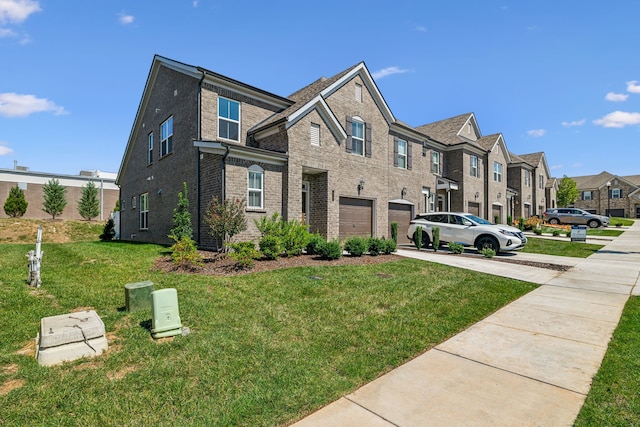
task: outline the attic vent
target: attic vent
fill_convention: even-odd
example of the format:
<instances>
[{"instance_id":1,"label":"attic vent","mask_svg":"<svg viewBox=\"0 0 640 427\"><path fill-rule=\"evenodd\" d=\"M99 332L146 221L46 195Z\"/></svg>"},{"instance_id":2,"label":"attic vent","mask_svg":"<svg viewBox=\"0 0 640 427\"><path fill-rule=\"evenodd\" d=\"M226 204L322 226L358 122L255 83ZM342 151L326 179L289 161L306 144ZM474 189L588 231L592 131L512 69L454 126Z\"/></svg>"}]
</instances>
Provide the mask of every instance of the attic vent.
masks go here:
<instances>
[{"instance_id":1,"label":"attic vent","mask_svg":"<svg viewBox=\"0 0 640 427\"><path fill-rule=\"evenodd\" d=\"M362 85L356 83L355 88L355 99L356 101L361 103L362 101Z\"/></svg>"}]
</instances>

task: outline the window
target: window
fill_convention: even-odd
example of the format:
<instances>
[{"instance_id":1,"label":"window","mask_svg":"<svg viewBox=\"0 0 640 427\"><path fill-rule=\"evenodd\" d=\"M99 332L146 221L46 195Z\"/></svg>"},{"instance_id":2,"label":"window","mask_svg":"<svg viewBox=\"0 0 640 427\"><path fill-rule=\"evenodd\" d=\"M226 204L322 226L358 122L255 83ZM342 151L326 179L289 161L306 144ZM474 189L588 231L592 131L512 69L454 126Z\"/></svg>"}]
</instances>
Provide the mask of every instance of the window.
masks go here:
<instances>
[{"instance_id":1,"label":"window","mask_svg":"<svg viewBox=\"0 0 640 427\"><path fill-rule=\"evenodd\" d=\"M239 141L240 113L240 104L238 102L223 98L218 98L218 136L221 138L227 139L235 141Z\"/></svg>"},{"instance_id":2,"label":"window","mask_svg":"<svg viewBox=\"0 0 640 427\"><path fill-rule=\"evenodd\" d=\"M530 187L531 185L531 174L529 171L525 170L524 173L525 182L525 186Z\"/></svg>"},{"instance_id":3,"label":"window","mask_svg":"<svg viewBox=\"0 0 640 427\"><path fill-rule=\"evenodd\" d=\"M478 161L478 157L476 156L471 156L470 159L470 175L474 177L479 177Z\"/></svg>"},{"instance_id":4,"label":"window","mask_svg":"<svg viewBox=\"0 0 640 427\"><path fill-rule=\"evenodd\" d=\"M407 169L408 165L407 160L407 141L399 139L397 141L397 167L403 169Z\"/></svg>"},{"instance_id":5,"label":"window","mask_svg":"<svg viewBox=\"0 0 640 427\"><path fill-rule=\"evenodd\" d=\"M148 212L149 208L148 203L148 193L140 194L140 223L139 228L144 230L148 228Z\"/></svg>"},{"instance_id":6,"label":"window","mask_svg":"<svg viewBox=\"0 0 640 427\"><path fill-rule=\"evenodd\" d=\"M440 153L436 151L432 151L432 162L431 169L432 173L440 175L439 174L441 173L440 166Z\"/></svg>"},{"instance_id":7,"label":"window","mask_svg":"<svg viewBox=\"0 0 640 427\"><path fill-rule=\"evenodd\" d=\"M361 85L357 83L355 85L355 99L356 101L361 103L362 101L362 85Z\"/></svg>"},{"instance_id":8,"label":"window","mask_svg":"<svg viewBox=\"0 0 640 427\"><path fill-rule=\"evenodd\" d=\"M593 198L592 191L584 191L583 194L583 200L592 200Z\"/></svg>"},{"instance_id":9,"label":"window","mask_svg":"<svg viewBox=\"0 0 640 427\"><path fill-rule=\"evenodd\" d=\"M435 193L430 193L429 196L429 211L431 212L435 211Z\"/></svg>"},{"instance_id":10,"label":"window","mask_svg":"<svg viewBox=\"0 0 640 427\"><path fill-rule=\"evenodd\" d=\"M148 164L154 163L153 162L153 157L154 139L154 135L152 131L148 136Z\"/></svg>"},{"instance_id":11,"label":"window","mask_svg":"<svg viewBox=\"0 0 640 427\"><path fill-rule=\"evenodd\" d=\"M364 136L365 130L364 123L354 119L352 122L352 152L360 155L364 155L364 142L365 134Z\"/></svg>"},{"instance_id":12,"label":"window","mask_svg":"<svg viewBox=\"0 0 640 427\"><path fill-rule=\"evenodd\" d=\"M502 182L502 176L503 166L501 163L497 162L494 161L493 173L495 182Z\"/></svg>"},{"instance_id":13,"label":"window","mask_svg":"<svg viewBox=\"0 0 640 427\"><path fill-rule=\"evenodd\" d=\"M320 146L320 125L313 123L311 123L310 130L310 137L311 145L318 146Z\"/></svg>"},{"instance_id":14,"label":"window","mask_svg":"<svg viewBox=\"0 0 640 427\"><path fill-rule=\"evenodd\" d=\"M133 196L131 199L131 209L135 209L136 207L136 196Z\"/></svg>"},{"instance_id":15,"label":"window","mask_svg":"<svg viewBox=\"0 0 640 427\"><path fill-rule=\"evenodd\" d=\"M539 189L544 189L544 175L540 174L539 177Z\"/></svg>"},{"instance_id":16,"label":"window","mask_svg":"<svg viewBox=\"0 0 640 427\"><path fill-rule=\"evenodd\" d=\"M172 142L173 136L173 117L168 118L161 126L161 154L160 152L161 157L165 156L172 152L173 148Z\"/></svg>"},{"instance_id":17,"label":"window","mask_svg":"<svg viewBox=\"0 0 640 427\"><path fill-rule=\"evenodd\" d=\"M621 190L617 188L613 189L612 188L611 197L612 198L617 199L621 198Z\"/></svg>"},{"instance_id":18,"label":"window","mask_svg":"<svg viewBox=\"0 0 640 427\"><path fill-rule=\"evenodd\" d=\"M248 168L248 208L255 209L263 209L264 177L264 170L259 166L253 165Z\"/></svg>"}]
</instances>

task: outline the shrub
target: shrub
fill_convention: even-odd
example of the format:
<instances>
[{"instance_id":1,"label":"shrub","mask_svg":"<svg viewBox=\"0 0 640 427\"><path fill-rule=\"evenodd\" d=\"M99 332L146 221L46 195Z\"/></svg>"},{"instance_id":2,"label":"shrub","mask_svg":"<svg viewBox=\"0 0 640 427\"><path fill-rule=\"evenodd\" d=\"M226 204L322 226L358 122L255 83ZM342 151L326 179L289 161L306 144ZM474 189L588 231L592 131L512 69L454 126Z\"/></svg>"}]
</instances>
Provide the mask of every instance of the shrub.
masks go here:
<instances>
[{"instance_id":1,"label":"shrub","mask_svg":"<svg viewBox=\"0 0 640 427\"><path fill-rule=\"evenodd\" d=\"M298 256L302 254L303 250L306 246L309 236L307 226L302 224L298 221L294 220L288 221L281 221L280 228L280 236L282 240L283 248L285 256Z\"/></svg>"},{"instance_id":2,"label":"shrub","mask_svg":"<svg viewBox=\"0 0 640 427\"><path fill-rule=\"evenodd\" d=\"M483 248L480 252L481 254L487 258L492 258L496 255L496 251L494 249L490 248Z\"/></svg>"},{"instance_id":3,"label":"shrub","mask_svg":"<svg viewBox=\"0 0 640 427\"><path fill-rule=\"evenodd\" d=\"M368 238L368 251L371 256L376 256L380 254L380 253L384 251L384 244L382 239L373 237Z\"/></svg>"},{"instance_id":4,"label":"shrub","mask_svg":"<svg viewBox=\"0 0 640 427\"><path fill-rule=\"evenodd\" d=\"M451 252L455 254L460 254L464 252L464 245L461 244L461 243L451 242L453 243L449 243L448 246Z\"/></svg>"},{"instance_id":5,"label":"shrub","mask_svg":"<svg viewBox=\"0 0 640 427\"><path fill-rule=\"evenodd\" d=\"M28 205L23 190L17 185L11 188L8 196L4 204L4 211L7 216L14 218L22 217L26 212Z\"/></svg>"},{"instance_id":6,"label":"shrub","mask_svg":"<svg viewBox=\"0 0 640 427\"><path fill-rule=\"evenodd\" d=\"M571 237L571 230L567 230L569 231L565 231L566 238L567 237Z\"/></svg>"},{"instance_id":7,"label":"shrub","mask_svg":"<svg viewBox=\"0 0 640 427\"><path fill-rule=\"evenodd\" d=\"M552 232L552 235L555 236L559 236L560 234L560 230L556 229L555 228Z\"/></svg>"},{"instance_id":8,"label":"shrub","mask_svg":"<svg viewBox=\"0 0 640 427\"><path fill-rule=\"evenodd\" d=\"M432 230L433 242L433 246L434 252L437 252L438 249L440 244L440 235L439 237L440 232L440 228L438 227L434 227Z\"/></svg>"},{"instance_id":9,"label":"shrub","mask_svg":"<svg viewBox=\"0 0 640 427\"><path fill-rule=\"evenodd\" d=\"M382 252L387 255L392 253L396 251L397 247L397 243L394 240L390 239L383 239Z\"/></svg>"},{"instance_id":10,"label":"shrub","mask_svg":"<svg viewBox=\"0 0 640 427\"><path fill-rule=\"evenodd\" d=\"M309 255L319 255L319 245L324 244L325 240L320 234L314 233L308 236L306 247L306 253Z\"/></svg>"},{"instance_id":11,"label":"shrub","mask_svg":"<svg viewBox=\"0 0 640 427\"><path fill-rule=\"evenodd\" d=\"M98 216L100 212L100 203L98 199L98 189L92 181L89 181L86 185L82 187L82 191L80 200L78 202L78 212L85 220L90 221L94 218Z\"/></svg>"},{"instance_id":12,"label":"shrub","mask_svg":"<svg viewBox=\"0 0 640 427\"><path fill-rule=\"evenodd\" d=\"M101 241L110 241L114 238L115 234L115 223L113 219L109 218L104 226L102 234L99 237Z\"/></svg>"},{"instance_id":13,"label":"shrub","mask_svg":"<svg viewBox=\"0 0 640 427\"><path fill-rule=\"evenodd\" d=\"M507 215L507 225L508 225L512 226L513 224L513 219L511 215Z\"/></svg>"},{"instance_id":14,"label":"shrub","mask_svg":"<svg viewBox=\"0 0 640 427\"><path fill-rule=\"evenodd\" d=\"M363 237L355 236L347 239L344 245L344 250L348 252L352 256L359 257L366 253L368 248L369 243L367 238Z\"/></svg>"},{"instance_id":15,"label":"shrub","mask_svg":"<svg viewBox=\"0 0 640 427\"><path fill-rule=\"evenodd\" d=\"M318 247L320 256L325 259L332 260L340 258L342 255L342 248L339 241L335 239L331 241L325 241Z\"/></svg>"},{"instance_id":16,"label":"shrub","mask_svg":"<svg viewBox=\"0 0 640 427\"><path fill-rule=\"evenodd\" d=\"M494 224L498 224L500 220L499 215L494 215Z\"/></svg>"},{"instance_id":17,"label":"shrub","mask_svg":"<svg viewBox=\"0 0 640 427\"><path fill-rule=\"evenodd\" d=\"M518 220L518 228L522 231L526 230L525 229L525 219L522 217L521 216Z\"/></svg>"},{"instance_id":18,"label":"shrub","mask_svg":"<svg viewBox=\"0 0 640 427\"><path fill-rule=\"evenodd\" d=\"M282 254L284 250L283 246L282 241L278 236L270 235L266 235L260 239L259 244L260 250L264 256L268 259L273 260L279 258Z\"/></svg>"},{"instance_id":19,"label":"shrub","mask_svg":"<svg viewBox=\"0 0 640 427\"><path fill-rule=\"evenodd\" d=\"M43 198L43 211L51 215L53 220L55 220L56 216L62 213L67 204L66 195L67 189L59 183L58 179L52 179L42 186Z\"/></svg>"},{"instance_id":20,"label":"shrub","mask_svg":"<svg viewBox=\"0 0 640 427\"><path fill-rule=\"evenodd\" d=\"M394 221L395 222L391 222L391 237L393 241L397 244L398 236L398 223Z\"/></svg>"},{"instance_id":21,"label":"shrub","mask_svg":"<svg viewBox=\"0 0 640 427\"><path fill-rule=\"evenodd\" d=\"M542 233L542 230L538 228L534 228L533 230L534 234L539 235L543 234Z\"/></svg>"},{"instance_id":22,"label":"shrub","mask_svg":"<svg viewBox=\"0 0 640 427\"><path fill-rule=\"evenodd\" d=\"M192 239L183 236L183 237L175 241L175 242L171 247L172 254L171 255L173 262L176 265L188 267L201 266L203 265L202 258L197 251L196 243Z\"/></svg>"},{"instance_id":23,"label":"shrub","mask_svg":"<svg viewBox=\"0 0 640 427\"><path fill-rule=\"evenodd\" d=\"M414 233L414 244L418 250L420 250L422 246L422 228L421 226L417 226Z\"/></svg>"},{"instance_id":24,"label":"shrub","mask_svg":"<svg viewBox=\"0 0 640 427\"><path fill-rule=\"evenodd\" d=\"M536 216L532 216L524 223L525 225L525 229L535 229L540 227L543 221L539 218Z\"/></svg>"},{"instance_id":25,"label":"shrub","mask_svg":"<svg viewBox=\"0 0 640 427\"><path fill-rule=\"evenodd\" d=\"M239 234L247 229L247 223L245 213L245 201L240 199L220 201L215 197L213 197L206 210L204 217L204 221L210 228L210 234L222 241L222 248L224 252L228 251L227 247L234 235Z\"/></svg>"},{"instance_id":26,"label":"shrub","mask_svg":"<svg viewBox=\"0 0 640 427\"><path fill-rule=\"evenodd\" d=\"M245 242L231 243L230 242L229 246L234 252L228 253L229 257L236 261L236 266L241 269L245 269L250 268L254 265L254 260L259 259L261 256L260 252L255 248L255 244L251 241L243 241Z\"/></svg>"},{"instance_id":27,"label":"shrub","mask_svg":"<svg viewBox=\"0 0 640 427\"><path fill-rule=\"evenodd\" d=\"M192 238L193 234L191 219L191 214L189 210L189 204L187 192L187 186L186 182L183 182L183 192L178 192L178 203L173 212L172 222L173 220L173 226L170 232L169 236L175 240L179 240L183 237Z\"/></svg>"}]
</instances>

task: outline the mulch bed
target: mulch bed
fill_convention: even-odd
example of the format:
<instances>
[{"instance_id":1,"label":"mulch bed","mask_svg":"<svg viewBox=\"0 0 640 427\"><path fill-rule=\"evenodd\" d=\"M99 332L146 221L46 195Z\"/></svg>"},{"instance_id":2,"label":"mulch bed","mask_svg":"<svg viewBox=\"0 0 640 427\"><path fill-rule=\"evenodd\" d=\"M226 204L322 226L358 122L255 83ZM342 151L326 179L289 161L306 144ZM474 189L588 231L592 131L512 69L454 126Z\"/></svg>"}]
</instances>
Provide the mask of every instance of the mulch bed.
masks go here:
<instances>
[{"instance_id":1,"label":"mulch bed","mask_svg":"<svg viewBox=\"0 0 640 427\"><path fill-rule=\"evenodd\" d=\"M376 264L399 260L404 258L397 255L386 255L354 257L346 255L336 260L326 260L319 257L305 254L299 256L274 260L261 259L255 261L253 267L245 269L238 269L234 260L221 254L207 251L199 251L205 265L198 267L174 265L170 256L164 256L156 259L154 268L161 271L207 275L212 276L233 276L294 267L321 266L362 265ZM497 256L491 259L497 262L503 262L559 271L568 271L571 266L550 263L522 260ZM454 254L445 250L435 253L442 256L453 256L475 258L483 258L483 255L470 253ZM406 246L401 249L411 249Z\"/></svg>"}]
</instances>

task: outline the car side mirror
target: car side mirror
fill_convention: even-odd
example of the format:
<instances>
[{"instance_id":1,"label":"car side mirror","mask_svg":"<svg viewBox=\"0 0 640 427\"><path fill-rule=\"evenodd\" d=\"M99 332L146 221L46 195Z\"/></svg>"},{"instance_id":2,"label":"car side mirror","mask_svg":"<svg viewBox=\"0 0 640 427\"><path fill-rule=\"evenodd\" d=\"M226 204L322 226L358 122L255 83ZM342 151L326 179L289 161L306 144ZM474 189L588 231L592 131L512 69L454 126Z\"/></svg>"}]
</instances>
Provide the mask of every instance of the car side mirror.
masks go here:
<instances>
[{"instance_id":1,"label":"car side mirror","mask_svg":"<svg viewBox=\"0 0 640 427\"><path fill-rule=\"evenodd\" d=\"M473 223L467 220L464 220L463 223L464 226L472 226L473 224Z\"/></svg>"}]
</instances>

